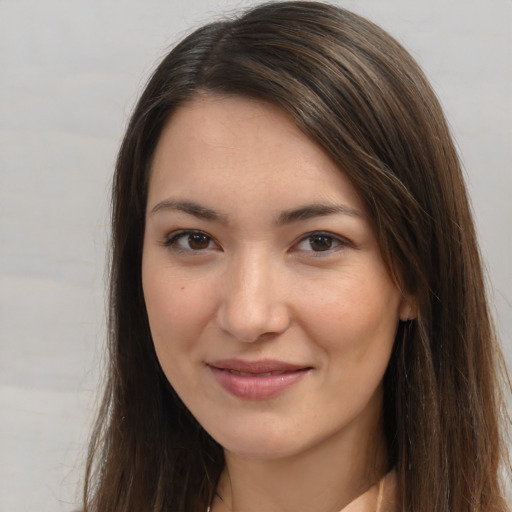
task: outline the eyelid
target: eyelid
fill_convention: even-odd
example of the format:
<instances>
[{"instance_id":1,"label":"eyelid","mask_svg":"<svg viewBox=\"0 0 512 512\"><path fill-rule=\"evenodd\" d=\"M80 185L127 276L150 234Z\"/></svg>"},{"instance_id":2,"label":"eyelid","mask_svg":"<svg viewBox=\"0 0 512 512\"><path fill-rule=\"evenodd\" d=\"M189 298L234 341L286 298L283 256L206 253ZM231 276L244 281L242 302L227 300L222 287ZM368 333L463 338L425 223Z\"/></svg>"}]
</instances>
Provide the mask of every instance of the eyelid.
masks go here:
<instances>
[{"instance_id":1,"label":"eyelid","mask_svg":"<svg viewBox=\"0 0 512 512\"><path fill-rule=\"evenodd\" d=\"M346 247L352 247L353 245L349 240L344 237L328 231L317 230L301 235L293 244L291 250L292 253L297 252L307 253L313 257L319 257L332 255L333 253L337 252ZM337 242L336 246L324 251L302 250L296 247L301 243L315 236L325 236L331 238Z\"/></svg>"},{"instance_id":2,"label":"eyelid","mask_svg":"<svg viewBox=\"0 0 512 512\"><path fill-rule=\"evenodd\" d=\"M209 242L214 243L217 249L220 249L220 246L213 236L206 232L202 230L198 229L180 229L171 232L165 236L162 242L163 246L172 250L178 252L197 255L205 252L211 250L211 248L199 249L193 250L195 249L189 248L190 249L179 247L176 242L181 238L192 235L197 234L203 235L209 239Z\"/></svg>"}]
</instances>

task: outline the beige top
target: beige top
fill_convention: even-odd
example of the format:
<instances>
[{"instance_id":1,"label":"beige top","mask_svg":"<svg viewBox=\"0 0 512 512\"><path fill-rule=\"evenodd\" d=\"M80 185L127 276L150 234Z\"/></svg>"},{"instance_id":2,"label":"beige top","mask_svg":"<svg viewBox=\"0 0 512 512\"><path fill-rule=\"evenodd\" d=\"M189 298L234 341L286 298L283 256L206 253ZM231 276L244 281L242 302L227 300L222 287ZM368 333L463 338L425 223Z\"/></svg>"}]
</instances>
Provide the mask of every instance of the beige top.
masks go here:
<instances>
[{"instance_id":1,"label":"beige top","mask_svg":"<svg viewBox=\"0 0 512 512\"><path fill-rule=\"evenodd\" d=\"M396 474L394 470L382 477L380 481L341 510L340 512L396 512Z\"/></svg>"}]
</instances>

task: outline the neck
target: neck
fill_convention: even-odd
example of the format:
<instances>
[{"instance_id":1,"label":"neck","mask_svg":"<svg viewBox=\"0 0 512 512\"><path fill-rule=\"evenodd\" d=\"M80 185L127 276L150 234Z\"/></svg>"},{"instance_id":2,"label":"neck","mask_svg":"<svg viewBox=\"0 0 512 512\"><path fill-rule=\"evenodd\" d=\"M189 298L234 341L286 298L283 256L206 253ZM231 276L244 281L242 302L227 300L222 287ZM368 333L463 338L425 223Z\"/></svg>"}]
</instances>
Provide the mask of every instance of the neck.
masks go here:
<instances>
[{"instance_id":1,"label":"neck","mask_svg":"<svg viewBox=\"0 0 512 512\"><path fill-rule=\"evenodd\" d=\"M371 429L361 432L360 425L355 425L335 434L320 444L294 455L277 459L265 459L247 458L225 451L226 466L219 482L217 496L213 503L212 512L296 512L338 512L379 480L387 470L387 454L386 445L379 422Z\"/></svg>"}]
</instances>

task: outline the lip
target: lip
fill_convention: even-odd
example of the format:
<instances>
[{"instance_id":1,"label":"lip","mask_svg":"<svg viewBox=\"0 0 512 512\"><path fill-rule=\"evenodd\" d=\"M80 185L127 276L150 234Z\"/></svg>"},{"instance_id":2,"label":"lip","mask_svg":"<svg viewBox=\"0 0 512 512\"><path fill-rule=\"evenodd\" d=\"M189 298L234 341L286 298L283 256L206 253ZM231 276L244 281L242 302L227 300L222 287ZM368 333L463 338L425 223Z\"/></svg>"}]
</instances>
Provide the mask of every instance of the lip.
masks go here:
<instances>
[{"instance_id":1,"label":"lip","mask_svg":"<svg viewBox=\"0 0 512 512\"><path fill-rule=\"evenodd\" d=\"M226 359L212 362L207 365L218 383L227 391L236 397L253 400L261 400L274 397L300 381L312 368L308 366L298 365L281 361L268 359L255 361L248 361L237 359Z\"/></svg>"}]
</instances>

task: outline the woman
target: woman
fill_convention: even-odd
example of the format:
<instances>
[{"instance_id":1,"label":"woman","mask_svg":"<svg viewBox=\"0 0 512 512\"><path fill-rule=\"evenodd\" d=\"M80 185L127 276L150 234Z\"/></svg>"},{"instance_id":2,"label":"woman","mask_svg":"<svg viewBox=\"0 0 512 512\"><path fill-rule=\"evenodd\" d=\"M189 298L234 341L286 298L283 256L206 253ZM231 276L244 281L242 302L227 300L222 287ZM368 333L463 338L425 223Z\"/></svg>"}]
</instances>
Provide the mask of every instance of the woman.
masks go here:
<instances>
[{"instance_id":1,"label":"woman","mask_svg":"<svg viewBox=\"0 0 512 512\"><path fill-rule=\"evenodd\" d=\"M259 6L234 20L207 25L186 38L159 64L134 111L119 154L114 185L110 352L111 364L106 394L91 445L85 495L86 511L245 511L260 510L375 511L506 511L498 474L506 459L501 434L500 356L489 315L478 249L459 162L437 99L417 65L399 44L375 25L347 11L317 2L283 2Z\"/></svg>"}]
</instances>

